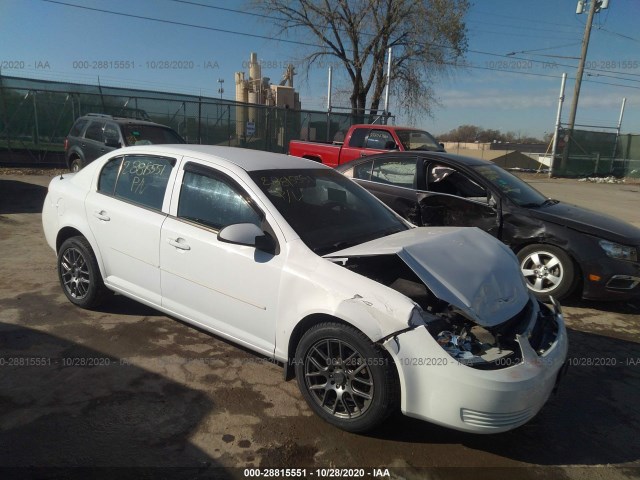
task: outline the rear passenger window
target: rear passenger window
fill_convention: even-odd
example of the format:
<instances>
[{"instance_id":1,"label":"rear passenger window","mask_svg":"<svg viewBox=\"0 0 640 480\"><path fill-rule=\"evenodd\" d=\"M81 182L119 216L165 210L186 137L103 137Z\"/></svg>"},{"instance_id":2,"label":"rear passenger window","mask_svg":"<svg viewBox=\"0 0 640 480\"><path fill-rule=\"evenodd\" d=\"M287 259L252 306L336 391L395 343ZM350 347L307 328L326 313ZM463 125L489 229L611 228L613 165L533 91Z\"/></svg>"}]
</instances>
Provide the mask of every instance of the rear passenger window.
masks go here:
<instances>
[{"instance_id":1,"label":"rear passenger window","mask_svg":"<svg viewBox=\"0 0 640 480\"><path fill-rule=\"evenodd\" d=\"M140 155L121 157L109 161L102 169L98 184L98 191L139 205L157 210L161 210L168 182L175 160L169 158Z\"/></svg>"},{"instance_id":2,"label":"rear passenger window","mask_svg":"<svg viewBox=\"0 0 640 480\"><path fill-rule=\"evenodd\" d=\"M374 164L371 180L380 183L389 184L409 188L414 188L417 168L417 158L401 159L384 159L378 158Z\"/></svg>"},{"instance_id":3,"label":"rear passenger window","mask_svg":"<svg viewBox=\"0 0 640 480\"><path fill-rule=\"evenodd\" d=\"M80 136L83 130L87 123L87 120L78 120L73 126L69 134L69 136L77 137Z\"/></svg>"},{"instance_id":4,"label":"rear passenger window","mask_svg":"<svg viewBox=\"0 0 640 480\"><path fill-rule=\"evenodd\" d=\"M178 206L178 217L198 223L216 229L220 229L228 225L240 223L251 223L261 226L261 217L252 207L234 184L223 177L215 175L205 175L197 172L185 171Z\"/></svg>"},{"instance_id":5,"label":"rear passenger window","mask_svg":"<svg viewBox=\"0 0 640 480\"><path fill-rule=\"evenodd\" d=\"M103 130L105 122L94 121L90 124L85 133L85 138L91 140L103 142Z\"/></svg>"},{"instance_id":6,"label":"rear passenger window","mask_svg":"<svg viewBox=\"0 0 640 480\"><path fill-rule=\"evenodd\" d=\"M110 195L114 194L116 182L121 163L122 163L122 156L109 161L103 168L100 175L98 185L98 191Z\"/></svg>"}]
</instances>

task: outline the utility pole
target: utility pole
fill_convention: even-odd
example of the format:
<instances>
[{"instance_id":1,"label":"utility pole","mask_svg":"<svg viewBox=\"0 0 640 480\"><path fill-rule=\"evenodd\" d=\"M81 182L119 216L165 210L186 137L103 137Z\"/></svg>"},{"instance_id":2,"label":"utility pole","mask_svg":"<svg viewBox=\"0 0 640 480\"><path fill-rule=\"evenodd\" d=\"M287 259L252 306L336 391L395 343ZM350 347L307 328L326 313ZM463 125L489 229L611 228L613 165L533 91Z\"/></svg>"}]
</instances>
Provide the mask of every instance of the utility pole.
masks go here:
<instances>
[{"instance_id":1,"label":"utility pole","mask_svg":"<svg viewBox=\"0 0 640 480\"><path fill-rule=\"evenodd\" d=\"M567 166L568 154L571 141L572 140L578 103L585 63L588 49L593 18L597 10L602 6L606 8L608 1L598 0L590 0L590 6L584 34L582 42L582 47L581 56L577 72L573 98L571 107L565 144L560 167L561 172L565 172ZM578 5L577 13L582 13L582 9L584 4L584 0L579 0Z\"/></svg>"},{"instance_id":2,"label":"utility pole","mask_svg":"<svg viewBox=\"0 0 640 480\"><path fill-rule=\"evenodd\" d=\"M392 49L390 46L388 49L388 59L386 79L385 95L384 106L384 124L388 124L389 112L389 102L390 84L390 80L392 60Z\"/></svg>"},{"instance_id":3,"label":"utility pole","mask_svg":"<svg viewBox=\"0 0 640 480\"><path fill-rule=\"evenodd\" d=\"M554 173L554 169L557 150L558 138L560 131L561 125L561 121L562 107L564 102L565 96L564 94L567 74L563 72L562 76L561 87L559 96L557 113L553 139L551 156L549 172L549 177L553 177Z\"/></svg>"}]
</instances>

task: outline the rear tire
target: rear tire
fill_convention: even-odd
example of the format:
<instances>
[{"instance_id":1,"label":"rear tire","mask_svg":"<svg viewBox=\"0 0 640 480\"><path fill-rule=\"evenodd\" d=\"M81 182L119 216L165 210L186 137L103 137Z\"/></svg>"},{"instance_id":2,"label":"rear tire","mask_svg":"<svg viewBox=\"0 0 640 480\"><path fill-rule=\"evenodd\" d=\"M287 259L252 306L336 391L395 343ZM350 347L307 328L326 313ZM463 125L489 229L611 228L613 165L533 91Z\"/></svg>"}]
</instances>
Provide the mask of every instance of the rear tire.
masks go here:
<instances>
[{"instance_id":1,"label":"rear tire","mask_svg":"<svg viewBox=\"0 0 640 480\"><path fill-rule=\"evenodd\" d=\"M66 240L59 249L57 266L60 283L65 294L69 301L82 308L89 309L96 307L103 301L108 291L104 284L94 253L89 243L84 237L76 236Z\"/></svg>"},{"instance_id":2,"label":"rear tire","mask_svg":"<svg viewBox=\"0 0 640 480\"><path fill-rule=\"evenodd\" d=\"M81 158L77 157L71 161L70 167L70 171L74 173L76 173L80 171L85 165L84 161Z\"/></svg>"},{"instance_id":3,"label":"rear tire","mask_svg":"<svg viewBox=\"0 0 640 480\"><path fill-rule=\"evenodd\" d=\"M374 344L363 334L353 327L341 324L328 322L315 325L304 334L297 347L295 357L295 368L298 385L309 406L324 420L344 430L352 432L363 432L373 429L381 423L397 408L400 389L393 361L384 349Z\"/></svg>"}]
</instances>

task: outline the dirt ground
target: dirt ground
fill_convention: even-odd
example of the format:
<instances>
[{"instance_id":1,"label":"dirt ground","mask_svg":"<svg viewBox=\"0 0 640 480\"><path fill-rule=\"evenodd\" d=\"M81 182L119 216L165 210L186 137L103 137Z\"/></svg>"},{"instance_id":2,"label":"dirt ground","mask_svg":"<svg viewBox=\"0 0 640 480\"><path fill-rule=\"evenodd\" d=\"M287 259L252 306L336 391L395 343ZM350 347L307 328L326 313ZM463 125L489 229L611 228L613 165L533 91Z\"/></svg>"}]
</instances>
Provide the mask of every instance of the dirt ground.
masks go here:
<instances>
[{"instance_id":1,"label":"dirt ground","mask_svg":"<svg viewBox=\"0 0 640 480\"><path fill-rule=\"evenodd\" d=\"M5 169L0 176L0 439L0 478L57 478L72 475L84 478L245 478L245 468L306 468L304 472L266 472L278 477L332 477L339 473L373 477L378 472L386 478L478 479L521 478L623 479L640 477L640 303L594 303L573 299L563 303L570 337L569 359L571 367L558 392L532 422L512 432L486 436L459 433L397 414L372 435L356 435L336 430L309 411L294 381L283 382L281 368L256 355L118 295L98 311L83 311L68 303L57 281L54 252L44 242L40 212L51 173L26 175ZM535 176L527 180L549 196L610 213L640 226L640 185L593 184ZM364 469L345 472L318 469L343 468ZM89 471L77 467L100 467Z\"/></svg>"}]
</instances>

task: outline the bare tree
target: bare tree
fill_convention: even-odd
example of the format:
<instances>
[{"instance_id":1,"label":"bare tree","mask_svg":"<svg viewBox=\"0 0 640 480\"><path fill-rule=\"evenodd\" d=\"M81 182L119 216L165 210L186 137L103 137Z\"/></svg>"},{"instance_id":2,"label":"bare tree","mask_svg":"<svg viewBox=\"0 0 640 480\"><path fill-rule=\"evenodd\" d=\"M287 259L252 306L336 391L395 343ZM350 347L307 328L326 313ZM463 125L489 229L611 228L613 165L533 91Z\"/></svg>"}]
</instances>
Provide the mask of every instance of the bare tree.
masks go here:
<instances>
[{"instance_id":1,"label":"bare tree","mask_svg":"<svg viewBox=\"0 0 640 480\"><path fill-rule=\"evenodd\" d=\"M363 114L367 108L375 115L379 110L386 83L385 61L388 48L393 48L391 83L402 108L408 113L411 120L424 113L429 114L435 101L433 81L461 60L467 48L467 38L464 17L469 7L467 0L261 0L253 3L254 7L269 15L280 29L280 33L289 32L304 40L316 45L306 57L309 67L317 60L329 57L337 58L343 66L352 84L350 99L352 114Z\"/></svg>"}]
</instances>

